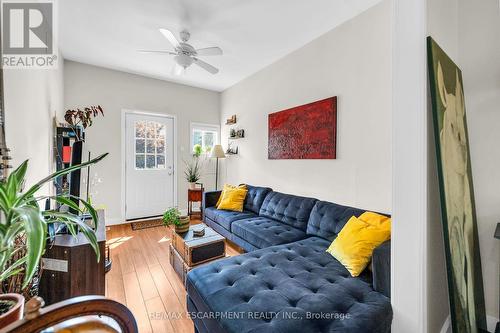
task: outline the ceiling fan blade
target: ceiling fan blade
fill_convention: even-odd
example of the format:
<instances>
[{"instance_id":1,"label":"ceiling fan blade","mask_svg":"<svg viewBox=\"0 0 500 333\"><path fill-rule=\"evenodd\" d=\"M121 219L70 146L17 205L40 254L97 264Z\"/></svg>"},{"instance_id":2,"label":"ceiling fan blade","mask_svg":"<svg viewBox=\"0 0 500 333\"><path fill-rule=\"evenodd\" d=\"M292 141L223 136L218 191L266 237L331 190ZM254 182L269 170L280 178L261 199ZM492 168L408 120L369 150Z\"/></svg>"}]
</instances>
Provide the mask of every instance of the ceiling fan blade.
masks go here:
<instances>
[{"instance_id":1,"label":"ceiling fan blade","mask_svg":"<svg viewBox=\"0 0 500 333\"><path fill-rule=\"evenodd\" d=\"M159 30L164 36L172 45L175 48L179 47L180 45L178 41L174 35L171 31L166 29L160 28Z\"/></svg>"},{"instance_id":2,"label":"ceiling fan blade","mask_svg":"<svg viewBox=\"0 0 500 333\"><path fill-rule=\"evenodd\" d=\"M161 54L176 55L177 53L171 51L153 50L138 50L138 52L143 53Z\"/></svg>"},{"instance_id":3,"label":"ceiling fan blade","mask_svg":"<svg viewBox=\"0 0 500 333\"><path fill-rule=\"evenodd\" d=\"M180 65L176 63L172 69L172 74L178 76L183 75L185 72L185 68Z\"/></svg>"},{"instance_id":4,"label":"ceiling fan blade","mask_svg":"<svg viewBox=\"0 0 500 333\"><path fill-rule=\"evenodd\" d=\"M220 71L218 69L211 65L197 58L192 58L194 59L194 63L212 74L216 74Z\"/></svg>"},{"instance_id":5,"label":"ceiling fan blade","mask_svg":"<svg viewBox=\"0 0 500 333\"><path fill-rule=\"evenodd\" d=\"M196 50L197 54L198 55L205 56L209 56L222 55L223 53L222 49L218 47L207 47L209 48L204 48Z\"/></svg>"}]
</instances>

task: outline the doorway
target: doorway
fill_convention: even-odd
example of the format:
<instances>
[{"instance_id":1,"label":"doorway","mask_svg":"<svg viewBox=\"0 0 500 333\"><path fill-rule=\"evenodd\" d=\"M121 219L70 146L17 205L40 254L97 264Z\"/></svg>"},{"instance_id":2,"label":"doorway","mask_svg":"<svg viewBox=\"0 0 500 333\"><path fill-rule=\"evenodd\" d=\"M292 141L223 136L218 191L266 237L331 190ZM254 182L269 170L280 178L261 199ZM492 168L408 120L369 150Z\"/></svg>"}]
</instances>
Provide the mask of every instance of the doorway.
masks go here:
<instances>
[{"instance_id":1,"label":"doorway","mask_svg":"<svg viewBox=\"0 0 500 333\"><path fill-rule=\"evenodd\" d=\"M176 143L174 137L174 117L134 112L125 112L125 133L124 137L125 143L125 220L136 220L161 216L166 208L175 206L175 191L174 160Z\"/></svg>"}]
</instances>

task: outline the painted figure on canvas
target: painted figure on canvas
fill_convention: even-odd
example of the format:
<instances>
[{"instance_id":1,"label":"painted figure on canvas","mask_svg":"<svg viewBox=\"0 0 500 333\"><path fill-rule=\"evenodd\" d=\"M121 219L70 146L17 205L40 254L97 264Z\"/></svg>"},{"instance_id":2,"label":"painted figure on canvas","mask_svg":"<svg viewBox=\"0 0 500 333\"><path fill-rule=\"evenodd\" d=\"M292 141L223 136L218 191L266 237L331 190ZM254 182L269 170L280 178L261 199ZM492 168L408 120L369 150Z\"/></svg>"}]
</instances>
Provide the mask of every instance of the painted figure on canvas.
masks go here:
<instances>
[{"instance_id":1,"label":"painted figure on canvas","mask_svg":"<svg viewBox=\"0 0 500 333\"><path fill-rule=\"evenodd\" d=\"M470 159L462 78L460 70L432 39L429 39L429 60L431 87L435 126L442 204L446 254L453 332L461 332L474 333L485 327L484 302L484 294L482 286L482 278L474 203Z\"/></svg>"}]
</instances>

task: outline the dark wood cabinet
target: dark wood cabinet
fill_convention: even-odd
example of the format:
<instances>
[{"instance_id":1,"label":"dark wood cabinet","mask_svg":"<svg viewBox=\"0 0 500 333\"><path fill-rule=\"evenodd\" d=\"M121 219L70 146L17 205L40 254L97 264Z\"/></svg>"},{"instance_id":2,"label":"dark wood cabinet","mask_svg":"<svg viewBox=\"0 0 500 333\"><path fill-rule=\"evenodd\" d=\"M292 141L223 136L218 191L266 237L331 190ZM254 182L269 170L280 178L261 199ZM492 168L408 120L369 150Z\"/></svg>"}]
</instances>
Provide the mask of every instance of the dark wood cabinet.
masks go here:
<instances>
[{"instance_id":1,"label":"dark wood cabinet","mask_svg":"<svg viewBox=\"0 0 500 333\"><path fill-rule=\"evenodd\" d=\"M106 229L103 211L98 211L99 217L98 229L96 234L100 251L100 259L98 263L94 250L81 232L76 239L68 234L57 235L53 243L48 244L44 255L42 259L43 267L42 276L40 282L39 294L44 300L46 304L52 304L73 297L85 295L105 295L105 255Z\"/></svg>"}]
</instances>

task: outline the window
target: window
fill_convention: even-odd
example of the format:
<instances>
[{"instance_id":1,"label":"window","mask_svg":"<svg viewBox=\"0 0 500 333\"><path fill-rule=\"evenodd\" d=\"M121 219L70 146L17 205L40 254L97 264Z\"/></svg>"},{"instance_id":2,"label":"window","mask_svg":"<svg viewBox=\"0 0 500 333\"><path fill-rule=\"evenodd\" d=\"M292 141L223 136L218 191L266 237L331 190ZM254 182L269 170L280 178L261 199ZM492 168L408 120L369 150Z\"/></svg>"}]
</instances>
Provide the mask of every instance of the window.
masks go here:
<instances>
[{"instance_id":1,"label":"window","mask_svg":"<svg viewBox=\"0 0 500 333\"><path fill-rule=\"evenodd\" d=\"M150 121L139 121L135 123L135 165L136 169L165 169L166 148L166 144L165 140L166 136L166 132L165 125L158 122Z\"/></svg>"},{"instance_id":2,"label":"window","mask_svg":"<svg viewBox=\"0 0 500 333\"><path fill-rule=\"evenodd\" d=\"M202 149L202 153L210 153L212 149L215 145L219 143L219 134L220 130L219 126L215 125L211 125L195 123L191 123L191 151L194 152L195 146L200 145Z\"/></svg>"}]
</instances>

